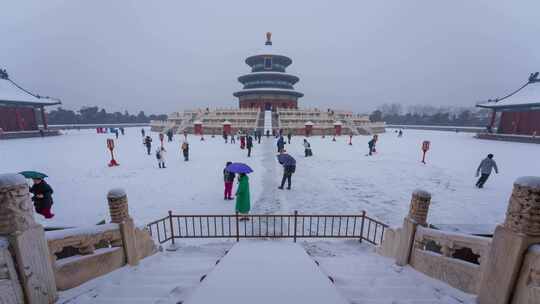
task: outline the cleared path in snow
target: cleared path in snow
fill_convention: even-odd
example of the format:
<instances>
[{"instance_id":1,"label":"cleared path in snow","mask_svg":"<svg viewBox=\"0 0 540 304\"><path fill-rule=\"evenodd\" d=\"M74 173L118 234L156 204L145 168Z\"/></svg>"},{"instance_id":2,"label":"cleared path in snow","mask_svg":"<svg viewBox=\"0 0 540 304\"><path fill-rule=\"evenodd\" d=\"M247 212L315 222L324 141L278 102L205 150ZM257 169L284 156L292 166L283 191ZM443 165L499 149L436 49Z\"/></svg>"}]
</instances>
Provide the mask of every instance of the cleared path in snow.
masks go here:
<instances>
[{"instance_id":1,"label":"cleared path in snow","mask_svg":"<svg viewBox=\"0 0 540 304\"><path fill-rule=\"evenodd\" d=\"M264 133L265 135L268 131L271 135L272 131L272 111L267 110L267 111L264 112Z\"/></svg>"},{"instance_id":2,"label":"cleared path in snow","mask_svg":"<svg viewBox=\"0 0 540 304\"><path fill-rule=\"evenodd\" d=\"M348 303L334 287L330 281L318 268L314 262L299 245L288 241L244 241L235 245L214 270L208 275L186 304L203 304L224 302L228 303L243 304L254 303L263 304L288 303L333 304Z\"/></svg>"}]
</instances>

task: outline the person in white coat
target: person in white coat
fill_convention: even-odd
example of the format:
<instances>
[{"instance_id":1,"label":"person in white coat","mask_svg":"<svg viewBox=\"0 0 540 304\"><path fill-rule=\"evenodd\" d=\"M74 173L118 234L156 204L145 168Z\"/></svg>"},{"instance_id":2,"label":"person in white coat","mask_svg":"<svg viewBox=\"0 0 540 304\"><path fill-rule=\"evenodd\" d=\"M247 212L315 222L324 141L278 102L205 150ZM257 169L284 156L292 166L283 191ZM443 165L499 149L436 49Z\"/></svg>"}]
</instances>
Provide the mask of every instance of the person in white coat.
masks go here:
<instances>
[{"instance_id":1,"label":"person in white coat","mask_svg":"<svg viewBox=\"0 0 540 304\"><path fill-rule=\"evenodd\" d=\"M166 151L164 147L160 147L156 152L156 157L158 161L158 167L161 168L166 168L165 163L165 161Z\"/></svg>"}]
</instances>

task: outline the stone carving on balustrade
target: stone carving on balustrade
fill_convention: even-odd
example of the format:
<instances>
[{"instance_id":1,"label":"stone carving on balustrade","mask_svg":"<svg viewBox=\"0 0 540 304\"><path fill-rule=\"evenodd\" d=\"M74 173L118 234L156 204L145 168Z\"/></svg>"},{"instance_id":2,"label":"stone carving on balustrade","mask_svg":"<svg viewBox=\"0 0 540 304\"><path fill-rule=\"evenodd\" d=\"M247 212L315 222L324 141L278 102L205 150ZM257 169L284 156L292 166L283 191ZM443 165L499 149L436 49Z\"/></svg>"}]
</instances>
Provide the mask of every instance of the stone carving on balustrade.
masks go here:
<instances>
[{"instance_id":1,"label":"stone carving on balustrade","mask_svg":"<svg viewBox=\"0 0 540 304\"><path fill-rule=\"evenodd\" d=\"M527 183L527 178L522 178L521 180L517 180L514 186L507 210L505 221L503 225L514 232L536 237L540 235L540 186L533 183Z\"/></svg>"},{"instance_id":2,"label":"stone carving on balustrade","mask_svg":"<svg viewBox=\"0 0 540 304\"><path fill-rule=\"evenodd\" d=\"M82 233L70 235L66 235L65 237L54 239L49 239L48 244L50 255L54 262L56 259L56 254L62 251L66 247L72 247L77 248L80 254L83 255L94 254L96 245L99 244L106 247L107 244L112 244L116 242L121 242L122 237L119 229L116 225L109 230L93 233Z\"/></svg>"},{"instance_id":3,"label":"stone carving on balustrade","mask_svg":"<svg viewBox=\"0 0 540 304\"><path fill-rule=\"evenodd\" d=\"M410 207L408 217L413 220L417 223L421 225L426 226L427 224L427 220L430 202L431 198L431 194L429 192L421 190L415 190L412 195Z\"/></svg>"},{"instance_id":4,"label":"stone carving on balustrade","mask_svg":"<svg viewBox=\"0 0 540 304\"><path fill-rule=\"evenodd\" d=\"M33 208L32 203L29 197L29 189L23 176L22 175L6 174L2 174L0 177L0 235L7 235L12 234L17 231L24 231L36 225L36 223L33 217Z\"/></svg>"}]
</instances>

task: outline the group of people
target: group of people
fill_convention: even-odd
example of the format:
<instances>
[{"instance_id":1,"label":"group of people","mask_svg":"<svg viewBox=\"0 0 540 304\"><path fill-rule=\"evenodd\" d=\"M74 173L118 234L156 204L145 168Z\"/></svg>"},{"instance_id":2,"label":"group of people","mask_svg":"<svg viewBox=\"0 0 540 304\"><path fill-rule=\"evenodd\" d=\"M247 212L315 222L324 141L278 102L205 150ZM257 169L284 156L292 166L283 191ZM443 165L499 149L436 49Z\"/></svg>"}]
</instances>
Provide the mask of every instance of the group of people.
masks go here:
<instances>
[{"instance_id":1,"label":"group of people","mask_svg":"<svg viewBox=\"0 0 540 304\"><path fill-rule=\"evenodd\" d=\"M250 199L249 179L246 173L239 173L238 176L238 183L237 190L235 194L236 203L235 206L235 211L241 215L240 220L249 220L248 214L251 208ZM234 182L236 174L230 171L226 168L233 163L229 161L226 164L223 170L224 188L224 200L233 200L232 193Z\"/></svg>"},{"instance_id":2,"label":"group of people","mask_svg":"<svg viewBox=\"0 0 540 304\"><path fill-rule=\"evenodd\" d=\"M158 164L158 168L166 168L165 162L166 156L167 151L163 145L157 148L155 154ZM148 135L146 135L145 129L141 129L141 134L143 138L143 144L146 148L146 153L150 156L152 148L152 138ZM189 144L187 140L187 134L185 134L185 138L180 147L181 152L185 161L189 161ZM172 135L172 130L167 132L168 141L172 141L173 136Z\"/></svg>"}]
</instances>

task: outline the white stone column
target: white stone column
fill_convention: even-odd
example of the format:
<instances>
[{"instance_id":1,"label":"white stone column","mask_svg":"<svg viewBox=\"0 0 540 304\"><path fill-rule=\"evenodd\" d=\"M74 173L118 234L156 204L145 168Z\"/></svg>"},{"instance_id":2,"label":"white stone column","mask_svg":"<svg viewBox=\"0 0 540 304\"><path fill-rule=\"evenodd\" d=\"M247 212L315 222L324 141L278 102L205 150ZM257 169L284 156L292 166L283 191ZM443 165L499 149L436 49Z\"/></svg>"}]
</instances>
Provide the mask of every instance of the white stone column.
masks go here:
<instances>
[{"instance_id":1,"label":"white stone column","mask_svg":"<svg viewBox=\"0 0 540 304\"><path fill-rule=\"evenodd\" d=\"M33 205L29 195L29 190L24 177L18 174L0 174L0 236L7 237L12 254L15 258L18 274L27 304L55 303L57 297L56 285L48 247L43 227L35 222L33 216Z\"/></svg>"},{"instance_id":2,"label":"white stone column","mask_svg":"<svg viewBox=\"0 0 540 304\"><path fill-rule=\"evenodd\" d=\"M510 198L505 220L503 224L497 226L493 238L482 277L477 302L481 304L505 304L510 303L525 253L530 245L540 243L540 177L522 177L515 180L513 191Z\"/></svg>"},{"instance_id":3,"label":"white stone column","mask_svg":"<svg viewBox=\"0 0 540 304\"><path fill-rule=\"evenodd\" d=\"M396 254L396 264L402 266L407 265L409 262L411 251L415 236L417 225L427 226L427 219L429 207L431 199L431 195L429 192L422 190L415 190L412 195L409 212L407 216L404 220L398 247Z\"/></svg>"}]
</instances>

